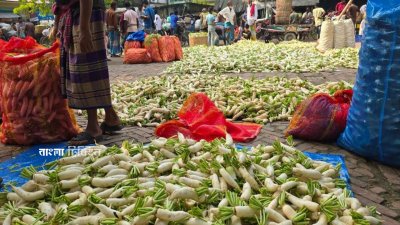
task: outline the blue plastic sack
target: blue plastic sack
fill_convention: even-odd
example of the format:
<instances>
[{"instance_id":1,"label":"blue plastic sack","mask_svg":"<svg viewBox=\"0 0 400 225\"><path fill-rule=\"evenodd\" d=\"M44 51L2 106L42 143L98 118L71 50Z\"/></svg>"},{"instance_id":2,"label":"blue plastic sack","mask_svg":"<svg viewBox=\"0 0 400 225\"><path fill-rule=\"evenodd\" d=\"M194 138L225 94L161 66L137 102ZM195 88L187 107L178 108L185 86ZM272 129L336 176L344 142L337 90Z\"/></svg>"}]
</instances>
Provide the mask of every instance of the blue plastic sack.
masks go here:
<instances>
[{"instance_id":1,"label":"blue plastic sack","mask_svg":"<svg viewBox=\"0 0 400 225\"><path fill-rule=\"evenodd\" d=\"M397 167L400 167L400 28L399 24L400 20L400 3L396 0L369 0L367 8L367 20L361 49L359 54L360 58L359 67L355 85L353 98L347 121L347 126L344 132L338 140L339 145L355 153L370 159L379 161L385 164Z\"/></svg>"},{"instance_id":2,"label":"blue plastic sack","mask_svg":"<svg viewBox=\"0 0 400 225\"><path fill-rule=\"evenodd\" d=\"M131 34L129 34L126 40L127 41L137 41L144 42L145 36L145 32L142 30L135 32Z\"/></svg>"}]
</instances>

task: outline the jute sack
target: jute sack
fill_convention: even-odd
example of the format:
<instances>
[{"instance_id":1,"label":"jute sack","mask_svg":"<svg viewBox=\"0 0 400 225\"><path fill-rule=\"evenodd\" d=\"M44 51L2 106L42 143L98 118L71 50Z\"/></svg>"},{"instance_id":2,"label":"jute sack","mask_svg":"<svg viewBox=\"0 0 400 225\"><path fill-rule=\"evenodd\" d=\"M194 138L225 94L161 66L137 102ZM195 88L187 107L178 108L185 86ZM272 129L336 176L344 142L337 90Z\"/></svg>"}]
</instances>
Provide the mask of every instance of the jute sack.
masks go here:
<instances>
[{"instance_id":1,"label":"jute sack","mask_svg":"<svg viewBox=\"0 0 400 225\"><path fill-rule=\"evenodd\" d=\"M345 24L343 20L338 20L340 21L334 21L334 48L336 49L340 49L345 48L347 44L346 39L346 33Z\"/></svg>"},{"instance_id":2,"label":"jute sack","mask_svg":"<svg viewBox=\"0 0 400 225\"><path fill-rule=\"evenodd\" d=\"M354 48L355 46L355 30L353 22L351 19L348 19L344 21L345 26L346 40L346 47Z\"/></svg>"},{"instance_id":3,"label":"jute sack","mask_svg":"<svg viewBox=\"0 0 400 225\"><path fill-rule=\"evenodd\" d=\"M322 52L324 52L334 47L334 25L332 21L328 20L329 21L324 21L322 24L321 29L320 40L319 38L317 49Z\"/></svg>"}]
</instances>

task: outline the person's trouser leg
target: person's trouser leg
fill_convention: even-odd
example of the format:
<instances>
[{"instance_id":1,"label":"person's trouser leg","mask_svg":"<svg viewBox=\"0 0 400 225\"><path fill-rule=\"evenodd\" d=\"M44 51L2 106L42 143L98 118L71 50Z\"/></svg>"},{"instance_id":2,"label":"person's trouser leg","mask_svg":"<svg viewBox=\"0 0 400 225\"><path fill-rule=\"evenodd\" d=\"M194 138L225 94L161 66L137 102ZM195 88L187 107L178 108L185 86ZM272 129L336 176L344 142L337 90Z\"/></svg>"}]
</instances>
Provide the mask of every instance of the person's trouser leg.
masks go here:
<instances>
[{"instance_id":1,"label":"person's trouser leg","mask_svg":"<svg viewBox=\"0 0 400 225\"><path fill-rule=\"evenodd\" d=\"M214 46L215 44L215 28L214 26L210 26L209 24L208 29L208 43L210 46Z\"/></svg>"},{"instance_id":2,"label":"person's trouser leg","mask_svg":"<svg viewBox=\"0 0 400 225\"><path fill-rule=\"evenodd\" d=\"M254 24L250 26L251 36L251 40L255 41L257 39L256 36L256 24Z\"/></svg>"}]
</instances>

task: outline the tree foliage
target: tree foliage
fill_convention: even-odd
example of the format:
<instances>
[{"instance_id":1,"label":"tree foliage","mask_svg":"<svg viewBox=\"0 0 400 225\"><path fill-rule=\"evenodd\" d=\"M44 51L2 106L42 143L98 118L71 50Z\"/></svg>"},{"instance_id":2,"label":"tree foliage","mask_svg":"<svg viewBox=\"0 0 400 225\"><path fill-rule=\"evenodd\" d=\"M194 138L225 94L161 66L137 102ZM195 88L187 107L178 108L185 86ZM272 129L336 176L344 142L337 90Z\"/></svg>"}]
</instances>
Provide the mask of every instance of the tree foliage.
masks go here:
<instances>
[{"instance_id":1,"label":"tree foliage","mask_svg":"<svg viewBox=\"0 0 400 225\"><path fill-rule=\"evenodd\" d=\"M41 16L42 15L47 15L51 13L51 7L54 2L54 0L19 0L19 6L15 8L14 7L13 13L15 14L24 15L28 15L32 13L39 12Z\"/></svg>"}]
</instances>

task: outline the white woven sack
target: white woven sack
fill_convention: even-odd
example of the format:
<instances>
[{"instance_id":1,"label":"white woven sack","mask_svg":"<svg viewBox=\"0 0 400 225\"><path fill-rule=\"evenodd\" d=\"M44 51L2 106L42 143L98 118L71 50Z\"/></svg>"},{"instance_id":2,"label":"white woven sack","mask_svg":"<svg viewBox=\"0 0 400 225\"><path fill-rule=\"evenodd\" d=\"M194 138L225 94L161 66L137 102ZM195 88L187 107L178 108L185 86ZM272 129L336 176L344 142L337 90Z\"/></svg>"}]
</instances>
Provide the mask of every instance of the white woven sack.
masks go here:
<instances>
[{"instance_id":1,"label":"white woven sack","mask_svg":"<svg viewBox=\"0 0 400 225\"><path fill-rule=\"evenodd\" d=\"M338 20L340 21L334 21L334 48L337 49L341 49L346 47L347 46L346 37L346 33L345 24L343 20Z\"/></svg>"},{"instance_id":2,"label":"white woven sack","mask_svg":"<svg viewBox=\"0 0 400 225\"><path fill-rule=\"evenodd\" d=\"M348 19L344 21L345 26L346 40L346 47L354 48L355 46L355 28L352 20L350 19Z\"/></svg>"},{"instance_id":3,"label":"white woven sack","mask_svg":"<svg viewBox=\"0 0 400 225\"><path fill-rule=\"evenodd\" d=\"M320 40L319 38L317 49L320 51L324 52L334 47L334 23L333 25L332 21L329 20L323 22L321 27Z\"/></svg>"}]
</instances>

